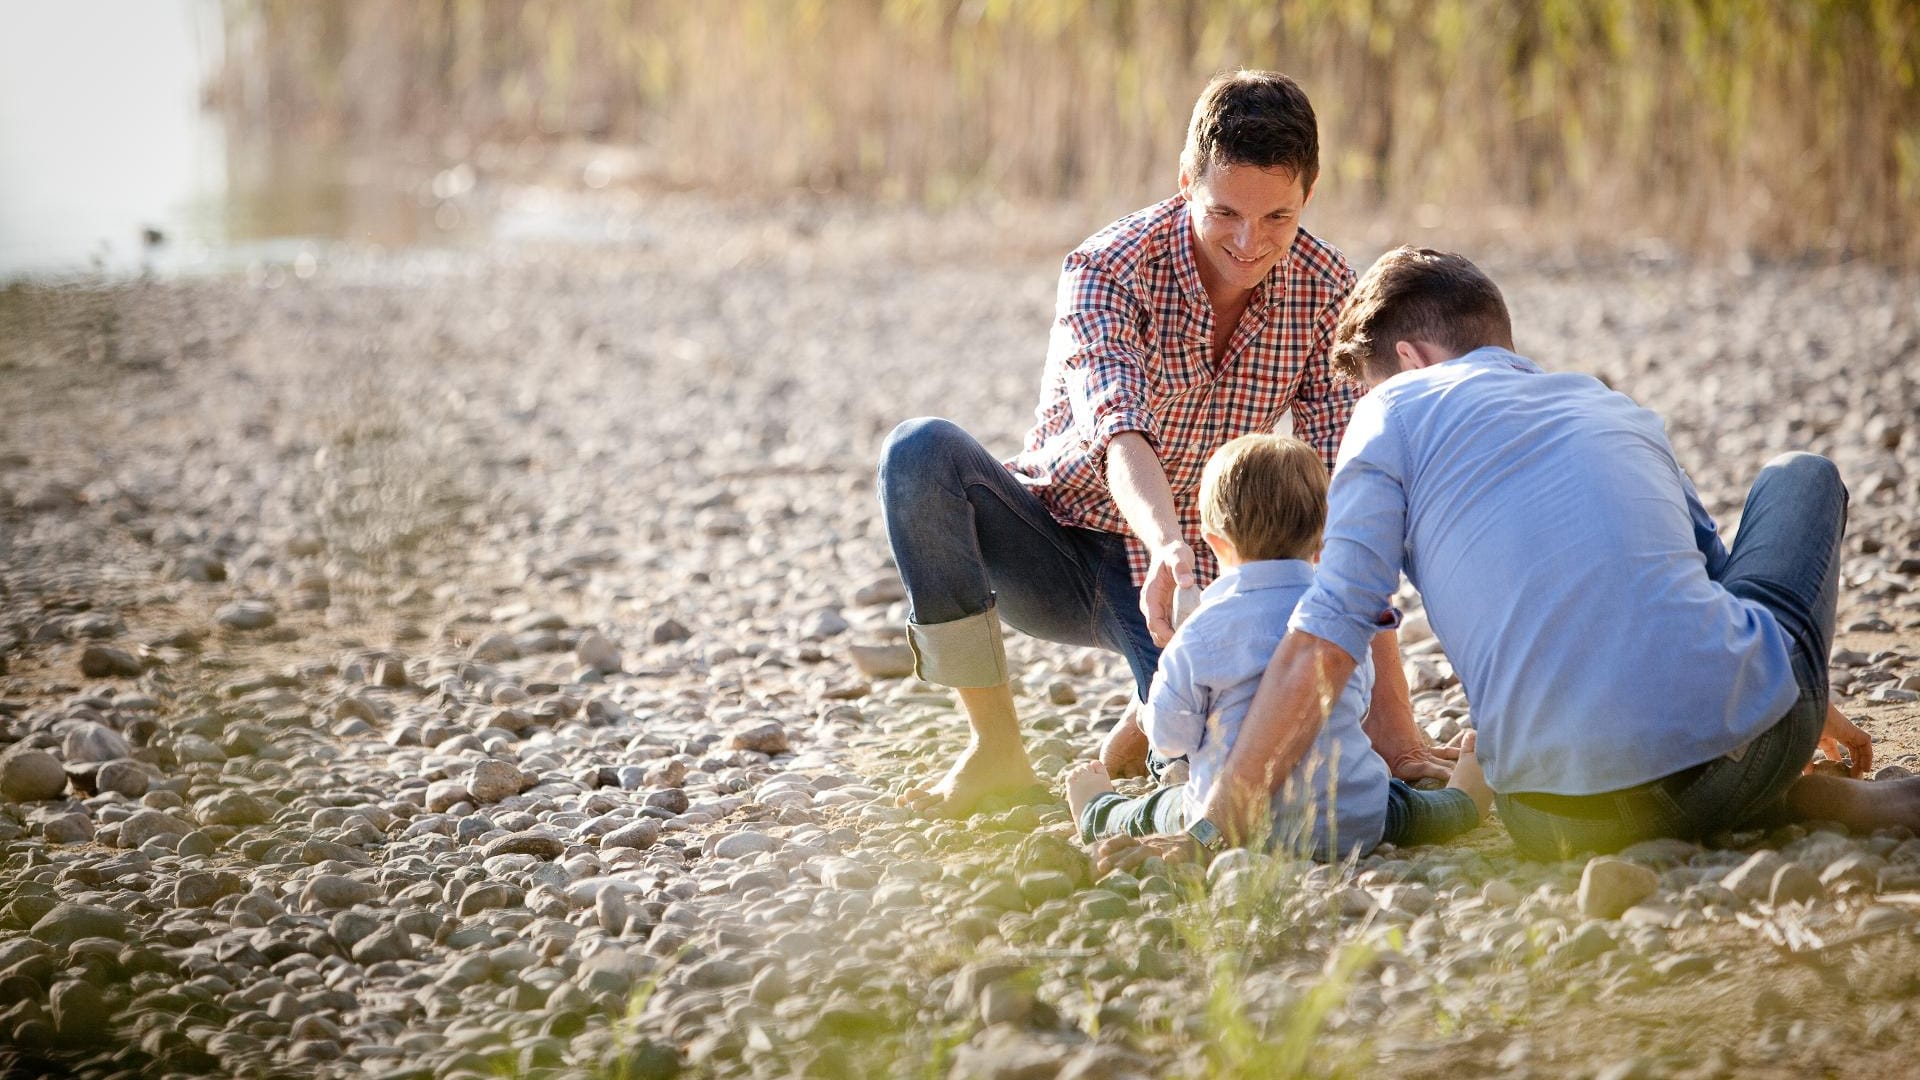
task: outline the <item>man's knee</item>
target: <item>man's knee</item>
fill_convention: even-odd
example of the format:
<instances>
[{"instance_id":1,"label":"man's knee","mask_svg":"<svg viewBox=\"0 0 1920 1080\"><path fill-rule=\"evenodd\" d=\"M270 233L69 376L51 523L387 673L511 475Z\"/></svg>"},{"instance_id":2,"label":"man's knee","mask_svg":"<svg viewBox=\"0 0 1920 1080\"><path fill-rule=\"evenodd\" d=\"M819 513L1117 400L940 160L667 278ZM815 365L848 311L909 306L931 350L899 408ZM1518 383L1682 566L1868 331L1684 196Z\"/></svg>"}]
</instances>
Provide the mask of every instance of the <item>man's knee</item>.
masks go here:
<instances>
[{"instance_id":1,"label":"man's knee","mask_svg":"<svg viewBox=\"0 0 1920 1080\"><path fill-rule=\"evenodd\" d=\"M1776 474L1799 483L1837 489L1844 494L1846 489L1837 466L1829 459L1821 455L1803 451L1791 451L1779 455L1769 461L1763 469L1763 474Z\"/></svg>"},{"instance_id":2,"label":"man's knee","mask_svg":"<svg viewBox=\"0 0 1920 1080\"><path fill-rule=\"evenodd\" d=\"M894 428L883 445L877 469L878 495L884 503L917 486L925 478L949 466L954 450L970 439L962 428L948 420L935 417L921 417L902 422Z\"/></svg>"}]
</instances>

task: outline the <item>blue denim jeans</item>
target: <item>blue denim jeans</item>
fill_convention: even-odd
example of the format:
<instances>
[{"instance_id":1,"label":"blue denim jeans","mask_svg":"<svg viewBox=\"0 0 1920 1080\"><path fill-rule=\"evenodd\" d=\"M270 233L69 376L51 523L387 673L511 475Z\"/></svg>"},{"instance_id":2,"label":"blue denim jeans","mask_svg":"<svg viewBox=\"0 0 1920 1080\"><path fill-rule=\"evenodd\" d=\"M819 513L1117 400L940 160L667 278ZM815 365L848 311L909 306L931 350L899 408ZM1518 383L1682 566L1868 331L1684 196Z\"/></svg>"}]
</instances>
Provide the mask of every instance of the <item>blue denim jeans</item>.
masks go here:
<instances>
[{"instance_id":1,"label":"blue denim jeans","mask_svg":"<svg viewBox=\"0 0 1920 1080\"><path fill-rule=\"evenodd\" d=\"M922 678L955 686L990 686L1007 679L999 638L998 619L1033 637L1060 643L1106 648L1125 657L1143 700L1159 657L1142 615L1123 536L1058 524L1041 501L970 435L948 420L921 417L898 425L886 442L879 462L877 484L889 541L908 597L910 638Z\"/></svg>"},{"instance_id":2,"label":"blue denim jeans","mask_svg":"<svg viewBox=\"0 0 1920 1080\"><path fill-rule=\"evenodd\" d=\"M1501 818L1522 854L1539 859L1565 858L1580 852L1610 852L1654 837L1702 838L1724 831L1783 822L1785 793L1811 758L1824 725L1828 693L1828 660L1834 627L1841 543L1846 523L1848 495L1836 468L1825 457L1795 452L1774 459L1759 474L1748 496L1736 540L1723 566L1708 569L1733 594L1767 607L1790 640L1790 660L1800 692L1797 702L1773 726L1730 754L1633 788L1581 797L1527 793L1501 794L1497 799ZM1686 672L1671 672L1666 677L1685 678Z\"/></svg>"},{"instance_id":3,"label":"blue denim jeans","mask_svg":"<svg viewBox=\"0 0 1920 1080\"><path fill-rule=\"evenodd\" d=\"M1389 781L1387 817L1382 842L1402 847L1442 843L1473 829L1480 820L1470 796L1458 789L1420 790L1396 778ZM1186 826L1183 808L1184 784L1158 788L1145 796L1129 799L1111 791L1095 796L1083 810L1078 826L1083 840L1088 843L1110 836L1181 832Z\"/></svg>"}]
</instances>

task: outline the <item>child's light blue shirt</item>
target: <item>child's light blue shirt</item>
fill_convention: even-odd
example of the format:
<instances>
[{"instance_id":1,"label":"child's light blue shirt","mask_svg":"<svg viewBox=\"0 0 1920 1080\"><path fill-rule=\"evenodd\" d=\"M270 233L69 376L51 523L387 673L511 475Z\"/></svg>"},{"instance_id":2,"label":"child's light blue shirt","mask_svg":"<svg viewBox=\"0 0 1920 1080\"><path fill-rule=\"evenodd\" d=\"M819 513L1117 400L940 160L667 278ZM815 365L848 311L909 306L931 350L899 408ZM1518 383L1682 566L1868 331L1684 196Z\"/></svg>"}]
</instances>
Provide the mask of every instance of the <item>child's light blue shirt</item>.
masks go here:
<instances>
[{"instance_id":1,"label":"child's light blue shirt","mask_svg":"<svg viewBox=\"0 0 1920 1080\"><path fill-rule=\"evenodd\" d=\"M1224 572L1205 590L1200 608L1181 626L1161 656L1143 713L1143 726L1153 746L1165 756L1187 755L1190 771L1185 794L1186 820L1198 820L1222 771L1262 677L1287 628L1293 609L1314 581L1314 566L1302 560L1254 561ZM1365 656L1339 695L1314 745L1274 801L1275 843L1296 846L1323 860L1372 849L1383 838L1390 773L1360 726L1371 697L1374 670Z\"/></svg>"}]
</instances>

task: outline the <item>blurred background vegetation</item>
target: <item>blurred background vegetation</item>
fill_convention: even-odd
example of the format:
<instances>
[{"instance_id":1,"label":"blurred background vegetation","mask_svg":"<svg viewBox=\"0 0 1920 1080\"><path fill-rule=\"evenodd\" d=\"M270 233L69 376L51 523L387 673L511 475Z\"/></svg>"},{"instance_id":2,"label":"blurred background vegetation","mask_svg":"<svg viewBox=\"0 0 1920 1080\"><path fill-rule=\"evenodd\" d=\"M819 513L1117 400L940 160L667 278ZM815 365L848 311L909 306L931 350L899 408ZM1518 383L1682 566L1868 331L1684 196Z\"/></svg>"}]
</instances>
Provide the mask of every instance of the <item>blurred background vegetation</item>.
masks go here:
<instances>
[{"instance_id":1,"label":"blurred background vegetation","mask_svg":"<svg viewBox=\"0 0 1920 1080\"><path fill-rule=\"evenodd\" d=\"M1920 4L1910 0L414 0L225 0L226 64L216 94L229 116L291 140L372 144L419 138L434 145L585 140L636 147L657 181L747 193L800 189L942 205L972 199L1073 200L1107 209L1145 203L1169 193L1188 108L1207 75L1230 66L1272 67L1297 76L1317 103L1323 138L1322 213L1361 215L1384 243L1411 227L1620 245L1656 238L1688 250L1920 264Z\"/></svg>"}]
</instances>

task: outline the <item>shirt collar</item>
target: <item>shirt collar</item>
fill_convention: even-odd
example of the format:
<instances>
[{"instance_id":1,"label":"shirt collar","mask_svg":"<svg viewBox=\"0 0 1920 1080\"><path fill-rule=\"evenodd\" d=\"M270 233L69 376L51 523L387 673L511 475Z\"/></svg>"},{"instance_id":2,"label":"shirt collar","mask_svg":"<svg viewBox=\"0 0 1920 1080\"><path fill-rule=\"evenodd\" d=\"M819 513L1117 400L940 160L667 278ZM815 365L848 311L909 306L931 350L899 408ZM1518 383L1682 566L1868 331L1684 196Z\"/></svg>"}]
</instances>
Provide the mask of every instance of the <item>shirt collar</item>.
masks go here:
<instances>
[{"instance_id":1,"label":"shirt collar","mask_svg":"<svg viewBox=\"0 0 1920 1080\"><path fill-rule=\"evenodd\" d=\"M1505 366L1527 373L1542 373L1542 369L1532 361L1508 350L1495 346L1484 346L1444 362L1476 366Z\"/></svg>"},{"instance_id":2,"label":"shirt collar","mask_svg":"<svg viewBox=\"0 0 1920 1080\"><path fill-rule=\"evenodd\" d=\"M1177 233L1172 246L1175 276L1183 292L1190 302L1201 305L1210 305L1210 300L1200 279L1194 247L1194 228L1191 219L1191 205L1177 195L1182 207L1174 219Z\"/></svg>"},{"instance_id":3,"label":"shirt collar","mask_svg":"<svg viewBox=\"0 0 1920 1080\"><path fill-rule=\"evenodd\" d=\"M1312 563L1298 559L1252 561L1231 569L1225 569L1203 593L1204 598L1211 598L1231 592L1246 592L1266 589L1311 586L1315 569Z\"/></svg>"}]
</instances>

